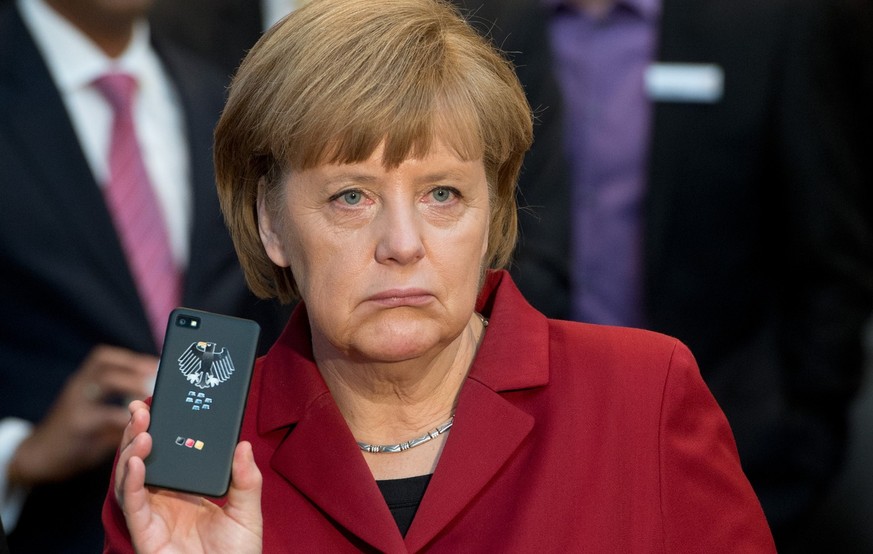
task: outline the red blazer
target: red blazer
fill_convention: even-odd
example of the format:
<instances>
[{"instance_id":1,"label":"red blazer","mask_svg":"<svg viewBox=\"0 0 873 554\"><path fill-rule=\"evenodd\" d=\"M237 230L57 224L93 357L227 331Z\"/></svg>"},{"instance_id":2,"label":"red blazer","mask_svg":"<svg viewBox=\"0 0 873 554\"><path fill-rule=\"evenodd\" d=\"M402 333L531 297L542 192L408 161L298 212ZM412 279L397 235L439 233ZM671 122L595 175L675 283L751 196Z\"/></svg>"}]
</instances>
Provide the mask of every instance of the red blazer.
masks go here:
<instances>
[{"instance_id":1,"label":"red blazer","mask_svg":"<svg viewBox=\"0 0 873 554\"><path fill-rule=\"evenodd\" d=\"M728 423L700 377L693 355L677 340L646 331L549 320L528 305L504 271L490 274L478 305L491 322L460 395L453 426L432 479L404 541L353 438L313 361L305 307L298 308L280 340L258 362L241 437L252 442L263 478L264 552L578 552L776 552L761 507L742 471ZM108 552L131 552L124 519L110 494L104 513Z\"/></svg>"}]
</instances>

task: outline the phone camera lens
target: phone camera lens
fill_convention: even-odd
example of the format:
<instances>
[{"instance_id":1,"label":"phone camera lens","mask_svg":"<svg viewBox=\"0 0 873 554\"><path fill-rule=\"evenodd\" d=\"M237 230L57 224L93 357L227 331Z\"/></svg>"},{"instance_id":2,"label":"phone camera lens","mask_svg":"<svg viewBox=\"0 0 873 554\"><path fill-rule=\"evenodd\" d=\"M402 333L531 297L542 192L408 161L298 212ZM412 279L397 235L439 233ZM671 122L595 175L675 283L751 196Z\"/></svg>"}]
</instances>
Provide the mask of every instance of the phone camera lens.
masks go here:
<instances>
[{"instance_id":1,"label":"phone camera lens","mask_svg":"<svg viewBox=\"0 0 873 554\"><path fill-rule=\"evenodd\" d=\"M185 318L179 318L179 320L178 321L181 326L187 326L188 322L189 321Z\"/></svg>"}]
</instances>

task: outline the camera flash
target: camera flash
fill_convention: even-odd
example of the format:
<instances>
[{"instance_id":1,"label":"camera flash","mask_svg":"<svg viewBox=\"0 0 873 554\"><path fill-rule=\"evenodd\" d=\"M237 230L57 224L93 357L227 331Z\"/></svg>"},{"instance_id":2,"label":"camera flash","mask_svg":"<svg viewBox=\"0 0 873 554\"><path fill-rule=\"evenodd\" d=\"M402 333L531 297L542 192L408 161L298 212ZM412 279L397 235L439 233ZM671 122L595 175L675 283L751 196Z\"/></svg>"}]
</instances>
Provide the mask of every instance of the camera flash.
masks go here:
<instances>
[{"instance_id":1,"label":"camera flash","mask_svg":"<svg viewBox=\"0 0 873 554\"><path fill-rule=\"evenodd\" d=\"M197 327L198 323L198 321L196 320L192 320L190 323L191 327Z\"/></svg>"}]
</instances>

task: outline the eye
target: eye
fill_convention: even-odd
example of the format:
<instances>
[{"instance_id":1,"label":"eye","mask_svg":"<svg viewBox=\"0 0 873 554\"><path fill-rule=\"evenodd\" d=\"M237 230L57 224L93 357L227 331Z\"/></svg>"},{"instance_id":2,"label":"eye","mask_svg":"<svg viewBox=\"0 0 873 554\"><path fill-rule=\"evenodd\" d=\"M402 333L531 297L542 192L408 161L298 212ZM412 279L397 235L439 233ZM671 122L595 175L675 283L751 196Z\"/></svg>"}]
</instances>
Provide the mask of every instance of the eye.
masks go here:
<instances>
[{"instance_id":1,"label":"eye","mask_svg":"<svg viewBox=\"0 0 873 554\"><path fill-rule=\"evenodd\" d=\"M447 187L440 187L433 189L430 193L434 200L440 203L444 203L449 201L457 195L457 191L451 188Z\"/></svg>"},{"instance_id":2,"label":"eye","mask_svg":"<svg viewBox=\"0 0 873 554\"><path fill-rule=\"evenodd\" d=\"M350 205L355 205L361 202L363 198L362 193L358 190L349 190L342 192L336 196L337 199L341 199L345 204Z\"/></svg>"}]
</instances>

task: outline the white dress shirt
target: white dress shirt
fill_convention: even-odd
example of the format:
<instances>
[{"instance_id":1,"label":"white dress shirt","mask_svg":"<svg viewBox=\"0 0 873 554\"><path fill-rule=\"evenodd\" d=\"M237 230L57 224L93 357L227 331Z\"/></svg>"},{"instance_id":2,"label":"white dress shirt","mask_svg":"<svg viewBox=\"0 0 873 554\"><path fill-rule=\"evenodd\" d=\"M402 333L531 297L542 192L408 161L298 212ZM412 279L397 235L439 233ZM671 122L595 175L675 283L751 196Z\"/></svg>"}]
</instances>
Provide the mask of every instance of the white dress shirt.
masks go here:
<instances>
[{"instance_id":1,"label":"white dress shirt","mask_svg":"<svg viewBox=\"0 0 873 554\"><path fill-rule=\"evenodd\" d=\"M189 160L183 113L173 85L149 41L148 24L144 21L137 24L130 44L118 58L109 58L85 35L41 0L18 0L18 5L27 26L35 40L64 101L87 160L99 184L104 187L109 175L108 157L113 115L112 107L92 84L97 78L111 71L125 72L135 77L139 85L134 114L140 146L151 182L155 188L165 219L175 260L181 269L187 267L191 214L191 190Z\"/></svg>"}]
</instances>

